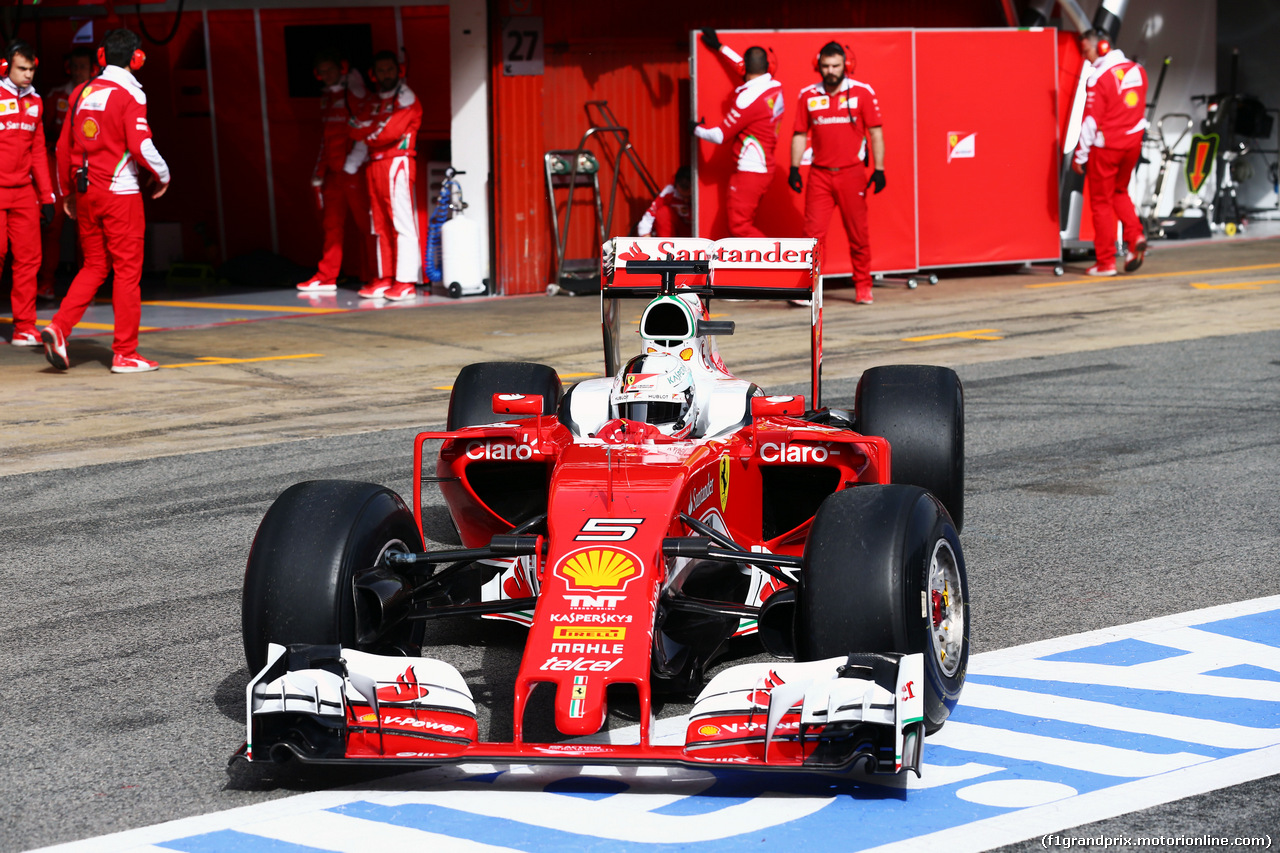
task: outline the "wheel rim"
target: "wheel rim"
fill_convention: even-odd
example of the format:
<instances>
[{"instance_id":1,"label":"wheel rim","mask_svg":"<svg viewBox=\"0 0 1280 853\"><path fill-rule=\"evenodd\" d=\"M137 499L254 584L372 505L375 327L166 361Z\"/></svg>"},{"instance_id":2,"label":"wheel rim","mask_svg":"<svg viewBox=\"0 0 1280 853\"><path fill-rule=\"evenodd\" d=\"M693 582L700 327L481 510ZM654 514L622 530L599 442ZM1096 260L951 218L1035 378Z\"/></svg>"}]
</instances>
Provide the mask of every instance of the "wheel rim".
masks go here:
<instances>
[{"instance_id":1,"label":"wheel rim","mask_svg":"<svg viewBox=\"0 0 1280 853\"><path fill-rule=\"evenodd\" d=\"M961 662L965 632L963 599L957 558L948 541L940 538L935 545L930 564L927 607L931 650L942 672L949 677L954 676L958 670Z\"/></svg>"}]
</instances>

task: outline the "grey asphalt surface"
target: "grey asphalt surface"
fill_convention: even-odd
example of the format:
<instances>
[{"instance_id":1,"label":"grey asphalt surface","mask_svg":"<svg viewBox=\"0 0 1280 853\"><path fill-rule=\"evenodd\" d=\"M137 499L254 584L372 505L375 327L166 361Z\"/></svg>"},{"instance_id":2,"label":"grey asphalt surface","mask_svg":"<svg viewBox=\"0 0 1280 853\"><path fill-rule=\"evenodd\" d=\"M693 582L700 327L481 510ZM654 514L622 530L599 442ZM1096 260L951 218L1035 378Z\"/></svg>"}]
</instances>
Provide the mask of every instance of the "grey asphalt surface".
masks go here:
<instances>
[{"instance_id":1,"label":"grey asphalt surface","mask_svg":"<svg viewBox=\"0 0 1280 853\"><path fill-rule=\"evenodd\" d=\"M367 479L410 494L411 429L0 477L0 586L8 600L0 638L5 747L0 764L6 783L0 802L0 850L22 850L382 776L375 771L226 770L226 760L243 739L243 690L248 678L238 628L244 559L257 524L276 494L297 481L318 478ZM1280 452L1280 331L959 366L966 390L968 488L964 545L970 580L974 653L1280 592ZM1280 831L1280 775L1061 833L1071 835L1256 834ZM433 628L434 654L457 665L486 709L480 731L494 737L510 731L510 687L519 656L520 630L506 624L469 622ZM428 534L442 544L453 541L447 518L437 500L428 510ZM852 380L827 384L828 404L852 406ZM1037 838L1005 850L1042 849Z\"/></svg>"}]
</instances>

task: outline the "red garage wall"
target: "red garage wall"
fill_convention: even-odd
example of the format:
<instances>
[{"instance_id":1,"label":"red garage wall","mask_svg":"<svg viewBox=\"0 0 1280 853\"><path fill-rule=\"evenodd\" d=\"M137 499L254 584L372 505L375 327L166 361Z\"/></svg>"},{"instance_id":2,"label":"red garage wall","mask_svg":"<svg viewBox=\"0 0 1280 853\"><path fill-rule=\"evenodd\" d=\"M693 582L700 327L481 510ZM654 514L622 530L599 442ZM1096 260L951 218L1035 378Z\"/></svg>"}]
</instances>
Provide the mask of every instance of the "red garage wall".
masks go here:
<instances>
[{"instance_id":1,"label":"red garage wall","mask_svg":"<svg viewBox=\"0 0 1280 853\"><path fill-rule=\"evenodd\" d=\"M542 159L545 150L576 147L588 125L584 102L606 98L621 123L632 130L632 142L661 185L690 157L686 124L689 107L689 30L703 27L809 29L892 27L976 27L1005 25L1001 2L916 0L888 3L871 0L741 0L729 7L665 0L634 4L604 4L587 0L491 0L494 166L494 214L498 286L506 293L540 292L554 276L554 254ZM541 76L505 77L502 68L502 21L511 16L542 16L544 25L545 71ZM631 233L649 200L639 180L625 166L618 209L607 229L610 235ZM585 257L597 250L587 208L576 208L568 257ZM613 175L605 168L600 180L606 187Z\"/></svg>"},{"instance_id":2,"label":"red garage wall","mask_svg":"<svg viewBox=\"0 0 1280 853\"><path fill-rule=\"evenodd\" d=\"M172 189L161 199L147 202L148 222L181 222L185 258L221 262L220 237L225 237L227 258L272 247L261 95L253 11L234 10L208 12L210 57L205 58L203 14L189 11L183 14L175 39L163 46L143 41L149 60L138 76L148 95L148 115L158 147L173 171ZM275 208L275 224L280 253L304 267L315 264L321 248L319 216L309 182L320 139L319 97L289 98L285 67L284 27L296 24L369 24L375 49L394 49L397 40L393 7L350 7L322 9L281 9L260 11ZM401 6L402 29L409 57L408 82L424 105L424 123L419 139L420 150L434 140L448 140L450 131L448 6ZM36 46L47 60L61 59L82 21L43 19ZM212 118L198 106L207 95L207 61L211 61L225 235L219 235L214 186ZM67 79L59 60L42 62L35 85L41 92ZM146 28L154 36L167 34L175 19L171 13L146 13ZM426 208L426 168L419 170L419 204ZM129 15L122 25L137 30L136 18Z\"/></svg>"}]
</instances>

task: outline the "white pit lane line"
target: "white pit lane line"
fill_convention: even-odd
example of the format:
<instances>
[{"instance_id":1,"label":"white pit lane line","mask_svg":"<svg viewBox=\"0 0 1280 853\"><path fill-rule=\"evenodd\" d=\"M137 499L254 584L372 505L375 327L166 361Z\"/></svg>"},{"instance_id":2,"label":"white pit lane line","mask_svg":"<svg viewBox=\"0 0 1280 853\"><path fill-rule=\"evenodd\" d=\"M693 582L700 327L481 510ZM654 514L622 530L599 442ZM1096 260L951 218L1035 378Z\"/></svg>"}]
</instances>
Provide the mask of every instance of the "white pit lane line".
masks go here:
<instances>
[{"instance_id":1,"label":"white pit lane line","mask_svg":"<svg viewBox=\"0 0 1280 853\"><path fill-rule=\"evenodd\" d=\"M975 655L960 706L947 726L925 744L923 778L777 774L648 767L549 767L475 765L444 767L394 777L376 785L316 792L52 847L47 851L163 851L271 853L415 849L559 851L606 843L610 850L745 849L791 842L811 850L918 850L933 842L952 851L981 851L1272 775L1280 766L1280 596L1271 596ZM663 720L654 729L661 742L680 742L684 720ZM634 727L594 738L635 741Z\"/></svg>"}]
</instances>

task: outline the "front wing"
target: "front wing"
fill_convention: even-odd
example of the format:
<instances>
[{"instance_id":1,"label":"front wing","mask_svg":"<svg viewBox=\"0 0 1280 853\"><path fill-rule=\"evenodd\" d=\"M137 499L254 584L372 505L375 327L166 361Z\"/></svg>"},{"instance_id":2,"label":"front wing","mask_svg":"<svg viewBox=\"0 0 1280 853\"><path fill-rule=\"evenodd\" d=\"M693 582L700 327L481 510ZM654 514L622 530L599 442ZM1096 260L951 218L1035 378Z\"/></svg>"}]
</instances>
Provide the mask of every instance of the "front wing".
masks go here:
<instances>
[{"instance_id":1,"label":"front wing","mask_svg":"<svg viewBox=\"0 0 1280 853\"><path fill-rule=\"evenodd\" d=\"M859 764L870 773L920 772L923 740L923 655L863 654L804 663L754 663L735 666L717 674L699 695L688 718L683 745L498 742L479 741L474 700L461 674L451 665L431 658L379 656L336 646L270 645L267 664L246 687L247 741L233 758L254 761L295 759L312 763L399 763L432 765L478 761L526 763L583 763L712 765L777 770L845 770Z\"/></svg>"}]
</instances>

